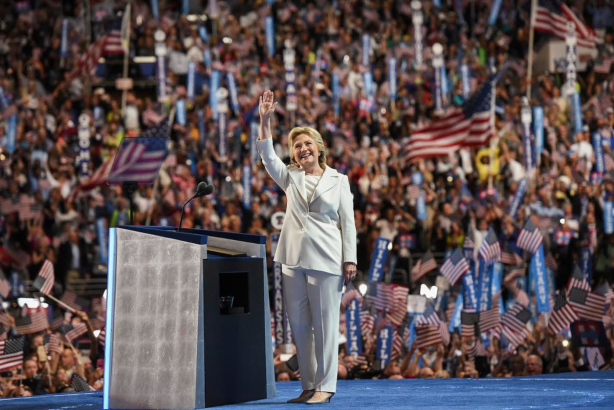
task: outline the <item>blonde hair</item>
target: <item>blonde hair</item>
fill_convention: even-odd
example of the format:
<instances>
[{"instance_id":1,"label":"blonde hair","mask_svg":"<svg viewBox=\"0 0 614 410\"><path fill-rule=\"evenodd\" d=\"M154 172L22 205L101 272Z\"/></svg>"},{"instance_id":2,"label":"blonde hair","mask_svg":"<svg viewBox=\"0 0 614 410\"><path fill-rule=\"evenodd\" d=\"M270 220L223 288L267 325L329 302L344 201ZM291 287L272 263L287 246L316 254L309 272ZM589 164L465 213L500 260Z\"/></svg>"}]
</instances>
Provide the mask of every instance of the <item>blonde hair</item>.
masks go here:
<instances>
[{"instance_id":1,"label":"blonde hair","mask_svg":"<svg viewBox=\"0 0 614 410\"><path fill-rule=\"evenodd\" d=\"M288 144L289 150L291 154L290 156L291 166L300 167L300 166L296 161L294 157L293 148L294 139L303 134L304 134L311 138L315 143L318 148L319 152L318 162L321 168L324 169L326 168L326 149L324 144L323 139L319 132L313 128L309 127L294 127L290 132L288 136Z\"/></svg>"}]
</instances>

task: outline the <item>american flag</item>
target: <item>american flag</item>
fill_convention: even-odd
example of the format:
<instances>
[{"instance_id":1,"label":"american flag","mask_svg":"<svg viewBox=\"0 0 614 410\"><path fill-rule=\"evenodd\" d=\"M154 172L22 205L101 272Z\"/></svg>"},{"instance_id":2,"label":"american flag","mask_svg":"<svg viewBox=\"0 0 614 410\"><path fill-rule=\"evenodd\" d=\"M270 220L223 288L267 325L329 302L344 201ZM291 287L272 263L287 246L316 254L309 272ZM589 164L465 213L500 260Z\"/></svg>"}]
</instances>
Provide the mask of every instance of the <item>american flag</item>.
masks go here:
<instances>
[{"instance_id":1,"label":"american flag","mask_svg":"<svg viewBox=\"0 0 614 410\"><path fill-rule=\"evenodd\" d=\"M478 89L476 93L459 108L453 108L443 117L412 134L405 149L406 160L410 161L419 158L425 158L437 156L444 156L463 147L479 147L484 146L494 133L494 124L492 120L494 113L494 90L495 84L504 70L492 76Z\"/></svg>"},{"instance_id":2,"label":"american flag","mask_svg":"<svg viewBox=\"0 0 614 410\"><path fill-rule=\"evenodd\" d=\"M461 333L462 337L479 337L480 333L481 333L479 324L480 322L480 317L479 313L472 309L470 310L465 310L461 311Z\"/></svg>"},{"instance_id":3,"label":"american flag","mask_svg":"<svg viewBox=\"0 0 614 410\"><path fill-rule=\"evenodd\" d=\"M409 288L403 286L397 285L393 285L392 291L393 299L391 310L387 316L393 325L400 326L403 322L407 315L407 303L409 291Z\"/></svg>"},{"instance_id":4,"label":"american flag","mask_svg":"<svg viewBox=\"0 0 614 410\"><path fill-rule=\"evenodd\" d=\"M479 254L484 261L485 262L498 262L501 258L501 251L499 243L494 230L490 228L486 236L479 249Z\"/></svg>"},{"instance_id":5,"label":"american flag","mask_svg":"<svg viewBox=\"0 0 614 410\"><path fill-rule=\"evenodd\" d=\"M432 303L429 303L426 307L422 315L416 318L416 326L433 325L438 325L441 321Z\"/></svg>"},{"instance_id":6,"label":"american flag","mask_svg":"<svg viewBox=\"0 0 614 410\"><path fill-rule=\"evenodd\" d=\"M497 303L493 303L491 308L485 311L479 313L479 324L480 332L485 332L489 330L498 328L500 325L500 321L501 317L500 312L500 308L498 303L498 299L495 299Z\"/></svg>"},{"instance_id":7,"label":"american flag","mask_svg":"<svg viewBox=\"0 0 614 410\"><path fill-rule=\"evenodd\" d=\"M105 324L106 318L103 316L97 313L92 312L88 312L88 317L90 321L91 327L95 330L101 329Z\"/></svg>"},{"instance_id":8,"label":"american flag","mask_svg":"<svg viewBox=\"0 0 614 410\"><path fill-rule=\"evenodd\" d=\"M593 292L587 291L580 287L572 287L569 290L568 301L580 318L588 320L602 321L606 301L604 295L597 294Z\"/></svg>"},{"instance_id":9,"label":"american flag","mask_svg":"<svg viewBox=\"0 0 614 410\"><path fill-rule=\"evenodd\" d=\"M7 339L8 335L8 331L11 329L2 324L0 324L0 340L4 340Z\"/></svg>"},{"instance_id":10,"label":"american flag","mask_svg":"<svg viewBox=\"0 0 614 410\"><path fill-rule=\"evenodd\" d=\"M375 316L373 310L375 309L368 308L362 310L360 315L361 331L364 336L367 337L371 336L373 332L375 324Z\"/></svg>"},{"instance_id":11,"label":"american flag","mask_svg":"<svg viewBox=\"0 0 614 410\"><path fill-rule=\"evenodd\" d=\"M463 255L462 251L458 248L453 251L453 252L447 260L443 264L440 269L441 274L446 278L451 285L453 285L470 269L469 265Z\"/></svg>"},{"instance_id":12,"label":"american flag","mask_svg":"<svg viewBox=\"0 0 614 410\"><path fill-rule=\"evenodd\" d=\"M23 363L23 355L25 336L15 338L11 338L0 341L0 371L3 372L22 365Z\"/></svg>"},{"instance_id":13,"label":"american flag","mask_svg":"<svg viewBox=\"0 0 614 410\"><path fill-rule=\"evenodd\" d=\"M22 335L35 333L40 332L46 330L49 326L46 314L43 310L38 310L33 313L29 315L23 317L19 317L15 319L15 326L18 333Z\"/></svg>"},{"instance_id":14,"label":"american flag","mask_svg":"<svg viewBox=\"0 0 614 410\"><path fill-rule=\"evenodd\" d=\"M148 108L143 112L142 116L144 125L148 127L154 126L160 124L165 118L166 117L162 115L157 113L154 109L150 108Z\"/></svg>"},{"instance_id":15,"label":"american flag","mask_svg":"<svg viewBox=\"0 0 614 410\"><path fill-rule=\"evenodd\" d=\"M368 298L377 311L381 311L386 310L390 310L393 304L393 294L392 285L380 283L375 284L371 283L368 287Z\"/></svg>"},{"instance_id":16,"label":"american flag","mask_svg":"<svg viewBox=\"0 0 614 410\"><path fill-rule=\"evenodd\" d=\"M548 327L551 332L556 335L561 331L565 329L573 322L579 319L577 314L573 308L568 302L564 292L560 292L556 297L554 307L548 323Z\"/></svg>"},{"instance_id":17,"label":"american flag","mask_svg":"<svg viewBox=\"0 0 614 410\"><path fill-rule=\"evenodd\" d=\"M43 343L46 353L50 355L55 352L56 353L61 354L63 350L63 347L60 339L57 334L48 334L44 335Z\"/></svg>"},{"instance_id":18,"label":"american flag","mask_svg":"<svg viewBox=\"0 0 614 410\"><path fill-rule=\"evenodd\" d=\"M65 304L75 310L85 310L90 304L88 300L79 296L71 290L66 290L62 296L60 300Z\"/></svg>"},{"instance_id":19,"label":"american flag","mask_svg":"<svg viewBox=\"0 0 614 410\"><path fill-rule=\"evenodd\" d=\"M449 332L445 323L441 322L436 325L416 325L415 329L416 331L416 343L419 348L423 349L427 347L439 344L449 345Z\"/></svg>"},{"instance_id":20,"label":"american flag","mask_svg":"<svg viewBox=\"0 0 614 410\"><path fill-rule=\"evenodd\" d=\"M104 347L105 345L106 328L103 328L99 334L98 337L98 342L100 345L100 346ZM361 325L362 327L362 323L361 321Z\"/></svg>"},{"instance_id":21,"label":"american flag","mask_svg":"<svg viewBox=\"0 0 614 410\"><path fill-rule=\"evenodd\" d=\"M113 162L113 160L109 159L98 168L94 172L85 182L77 186L74 191L70 193L67 199L69 201L74 201L77 197L80 192L85 192L90 191L100 185L106 184Z\"/></svg>"},{"instance_id":22,"label":"american flag","mask_svg":"<svg viewBox=\"0 0 614 410\"><path fill-rule=\"evenodd\" d=\"M167 152L167 145L170 138L146 137L139 137L137 138L124 138L121 143L120 149L115 157L113 165L108 179L109 183L121 183L124 181L133 181L141 183L153 183L157 176L162 162Z\"/></svg>"},{"instance_id":23,"label":"american flag","mask_svg":"<svg viewBox=\"0 0 614 410\"><path fill-rule=\"evenodd\" d=\"M518 237L517 242L517 246L522 249L526 250L532 254L535 254L541 245L543 241L543 237L539 229L535 225L531 219L528 219L525 224Z\"/></svg>"},{"instance_id":24,"label":"american flag","mask_svg":"<svg viewBox=\"0 0 614 410\"><path fill-rule=\"evenodd\" d=\"M51 330L55 331L55 330L59 329L60 326L65 323L65 315L58 309L54 309L53 312L53 316L51 322L49 326Z\"/></svg>"},{"instance_id":25,"label":"american flag","mask_svg":"<svg viewBox=\"0 0 614 410\"><path fill-rule=\"evenodd\" d=\"M85 334L88 330L86 324L82 322L71 324L64 324L60 326L59 331L68 341L72 343L76 339Z\"/></svg>"},{"instance_id":26,"label":"american flag","mask_svg":"<svg viewBox=\"0 0 614 410\"><path fill-rule=\"evenodd\" d=\"M587 158L583 157L577 160L576 164L575 169L578 173L585 174L588 172L588 162Z\"/></svg>"},{"instance_id":27,"label":"american flag","mask_svg":"<svg viewBox=\"0 0 614 410\"><path fill-rule=\"evenodd\" d=\"M71 74L72 79L79 77L91 77L95 74L100 58L105 55L114 54L122 54L123 50L121 40L121 36L120 32L116 30L104 35L92 43L90 45L85 53L81 57L77 67L73 71Z\"/></svg>"},{"instance_id":28,"label":"american flag","mask_svg":"<svg viewBox=\"0 0 614 410\"><path fill-rule=\"evenodd\" d=\"M507 328L517 333L522 333L526 330L528 330L526 325L531 318L531 313L526 307L519 304L515 304L502 316L501 321L503 328Z\"/></svg>"},{"instance_id":29,"label":"american flag","mask_svg":"<svg viewBox=\"0 0 614 410\"><path fill-rule=\"evenodd\" d=\"M521 256L517 253L508 245L507 244L502 251L501 257L501 261L503 264L510 265L518 265L522 263L523 261Z\"/></svg>"},{"instance_id":30,"label":"american flag","mask_svg":"<svg viewBox=\"0 0 614 410\"><path fill-rule=\"evenodd\" d=\"M586 347L585 354L586 352L587 361L590 365L592 370L595 371L599 370L605 363L605 361L598 347Z\"/></svg>"},{"instance_id":31,"label":"american flag","mask_svg":"<svg viewBox=\"0 0 614 410\"><path fill-rule=\"evenodd\" d=\"M411 271L411 279L414 283L417 281L429 272L437 268L437 263L431 252L426 252L422 257L414 266Z\"/></svg>"},{"instance_id":32,"label":"american flag","mask_svg":"<svg viewBox=\"0 0 614 410\"><path fill-rule=\"evenodd\" d=\"M568 295L571 288L578 288L590 293L591 289L590 285L585 278L577 264L574 264L572 277L569 280L567 287Z\"/></svg>"},{"instance_id":33,"label":"american flag","mask_svg":"<svg viewBox=\"0 0 614 410\"><path fill-rule=\"evenodd\" d=\"M9 294L11 290L11 287L9 281L1 275L0 276L0 296L4 299L6 299Z\"/></svg>"},{"instance_id":34,"label":"american flag","mask_svg":"<svg viewBox=\"0 0 614 410\"><path fill-rule=\"evenodd\" d=\"M78 373L73 373L70 384L70 387L74 389L74 391L79 392L90 391L94 391L94 389L90 386L89 385L85 379L77 374Z\"/></svg>"},{"instance_id":35,"label":"american flag","mask_svg":"<svg viewBox=\"0 0 614 410\"><path fill-rule=\"evenodd\" d=\"M36 220L37 221L42 219L42 205L38 203L33 199L31 199L28 204L27 204L20 209L19 212L20 221Z\"/></svg>"},{"instance_id":36,"label":"american flag","mask_svg":"<svg viewBox=\"0 0 614 410\"><path fill-rule=\"evenodd\" d=\"M34 14L31 10L27 12L23 12L19 14L17 22L28 26L32 25L34 18Z\"/></svg>"},{"instance_id":37,"label":"american flag","mask_svg":"<svg viewBox=\"0 0 614 410\"><path fill-rule=\"evenodd\" d=\"M529 298L527 293L523 290L519 288L516 288L514 294L514 300L520 305L527 307L529 304Z\"/></svg>"},{"instance_id":38,"label":"american flag","mask_svg":"<svg viewBox=\"0 0 614 410\"><path fill-rule=\"evenodd\" d=\"M611 69L611 66L614 61L614 57L602 57L594 64L593 68L596 74L609 74Z\"/></svg>"},{"instance_id":39,"label":"american flag","mask_svg":"<svg viewBox=\"0 0 614 410\"><path fill-rule=\"evenodd\" d=\"M33 283L33 286L38 289L41 293L46 295L50 294L53 290L54 286L54 266L49 260L45 260L39 272L37 277Z\"/></svg>"},{"instance_id":40,"label":"american flag","mask_svg":"<svg viewBox=\"0 0 614 410\"><path fill-rule=\"evenodd\" d=\"M580 20L567 5L558 0L538 0L538 4L536 12L535 30L545 32L553 35L561 39L565 40L568 31L567 24L571 22L574 25L577 37L577 42L578 46L588 48L595 48L598 40L598 37L595 31Z\"/></svg>"},{"instance_id":41,"label":"american flag","mask_svg":"<svg viewBox=\"0 0 614 410\"><path fill-rule=\"evenodd\" d=\"M472 239L470 235L468 233L464 240L463 247L465 249L473 249L475 248L475 244Z\"/></svg>"},{"instance_id":42,"label":"american flag","mask_svg":"<svg viewBox=\"0 0 614 410\"><path fill-rule=\"evenodd\" d=\"M407 312L405 316L398 327L394 333L393 343L391 356L395 358L400 356L402 354L403 346L406 346L409 334L409 328L410 316Z\"/></svg>"},{"instance_id":43,"label":"american flag","mask_svg":"<svg viewBox=\"0 0 614 410\"><path fill-rule=\"evenodd\" d=\"M170 119L166 116L160 123L140 133L140 137L145 138L162 138L170 136Z\"/></svg>"},{"instance_id":44,"label":"american flag","mask_svg":"<svg viewBox=\"0 0 614 410\"><path fill-rule=\"evenodd\" d=\"M471 359L475 359L475 357L482 357L487 355L487 351L484 345L484 343L481 337L476 338L476 339L471 347L467 352L468 357Z\"/></svg>"},{"instance_id":45,"label":"american flag","mask_svg":"<svg viewBox=\"0 0 614 410\"><path fill-rule=\"evenodd\" d=\"M163 15L160 21L160 28L164 31L168 31L175 23L174 19L173 19L167 15Z\"/></svg>"}]
</instances>

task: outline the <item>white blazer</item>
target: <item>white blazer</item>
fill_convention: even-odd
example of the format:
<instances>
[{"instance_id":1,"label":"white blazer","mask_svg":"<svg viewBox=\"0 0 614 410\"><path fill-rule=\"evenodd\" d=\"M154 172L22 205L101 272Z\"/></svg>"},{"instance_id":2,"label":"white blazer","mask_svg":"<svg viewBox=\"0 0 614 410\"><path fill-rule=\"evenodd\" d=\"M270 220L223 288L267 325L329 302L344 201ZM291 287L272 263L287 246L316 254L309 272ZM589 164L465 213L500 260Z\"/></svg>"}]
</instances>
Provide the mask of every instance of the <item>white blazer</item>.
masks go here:
<instances>
[{"instance_id":1,"label":"white blazer","mask_svg":"<svg viewBox=\"0 0 614 410\"><path fill-rule=\"evenodd\" d=\"M353 208L353 199L350 189L348 177L329 167L325 169L310 201L307 197L305 183L305 171L299 168L285 165L274 151L272 138L256 141L256 146L268 173L279 186L285 191L287 199L286 213L275 255L274 261L290 266L317 270L341 276L344 262L356 262L356 231Z\"/></svg>"}]
</instances>

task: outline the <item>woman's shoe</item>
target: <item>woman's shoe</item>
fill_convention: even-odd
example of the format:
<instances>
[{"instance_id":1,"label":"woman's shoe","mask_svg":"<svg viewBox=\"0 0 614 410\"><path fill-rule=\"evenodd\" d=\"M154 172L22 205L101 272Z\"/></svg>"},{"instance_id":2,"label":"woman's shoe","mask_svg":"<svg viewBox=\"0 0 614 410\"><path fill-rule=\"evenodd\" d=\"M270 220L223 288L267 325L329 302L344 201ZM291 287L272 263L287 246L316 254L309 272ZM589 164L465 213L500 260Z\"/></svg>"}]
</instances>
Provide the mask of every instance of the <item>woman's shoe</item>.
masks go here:
<instances>
[{"instance_id":1,"label":"woman's shoe","mask_svg":"<svg viewBox=\"0 0 614 410\"><path fill-rule=\"evenodd\" d=\"M309 404L317 404L330 403L331 400L335 393L326 392L318 391L308 400L304 403Z\"/></svg>"},{"instance_id":2,"label":"woman's shoe","mask_svg":"<svg viewBox=\"0 0 614 410\"><path fill-rule=\"evenodd\" d=\"M303 390L300 396L296 398L287 401L287 403L304 403L311 399L314 394L315 394L315 390Z\"/></svg>"}]
</instances>

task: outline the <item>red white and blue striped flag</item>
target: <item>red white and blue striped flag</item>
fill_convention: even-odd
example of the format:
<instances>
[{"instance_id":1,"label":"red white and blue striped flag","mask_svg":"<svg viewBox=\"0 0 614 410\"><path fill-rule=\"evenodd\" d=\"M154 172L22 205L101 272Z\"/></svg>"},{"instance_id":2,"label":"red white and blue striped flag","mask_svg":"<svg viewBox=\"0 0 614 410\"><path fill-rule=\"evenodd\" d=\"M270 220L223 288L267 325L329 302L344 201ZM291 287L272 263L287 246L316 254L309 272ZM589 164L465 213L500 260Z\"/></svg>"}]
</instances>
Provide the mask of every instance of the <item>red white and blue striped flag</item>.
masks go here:
<instances>
[{"instance_id":1,"label":"red white and blue striped flag","mask_svg":"<svg viewBox=\"0 0 614 410\"><path fill-rule=\"evenodd\" d=\"M15 319L15 326L18 333L22 335L35 333L40 332L46 330L49 326L47 318L45 311L42 310L38 310L33 313L29 315L23 317L19 317Z\"/></svg>"},{"instance_id":2,"label":"red white and blue striped flag","mask_svg":"<svg viewBox=\"0 0 614 410\"><path fill-rule=\"evenodd\" d=\"M501 248L495 233L491 227L488 232L485 238L480 247L479 252L480 257L487 263L500 261L501 257Z\"/></svg>"},{"instance_id":3,"label":"red white and blue striped flag","mask_svg":"<svg viewBox=\"0 0 614 410\"><path fill-rule=\"evenodd\" d=\"M39 272L37 277L33 283L33 286L38 289L41 293L46 295L50 294L53 290L54 286L54 266L49 260L45 260Z\"/></svg>"},{"instance_id":4,"label":"red white and blue striped flag","mask_svg":"<svg viewBox=\"0 0 614 410\"><path fill-rule=\"evenodd\" d=\"M502 332L509 343L508 350L514 350L519 344L523 342L529 333L529 329L526 326L531 317L531 312L526 307L519 304L515 304L501 317L502 328Z\"/></svg>"},{"instance_id":5,"label":"red white and blue striped flag","mask_svg":"<svg viewBox=\"0 0 614 410\"><path fill-rule=\"evenodd\" d=\"M73 71L71 74L71 79L79 77L89 77L95 75L100 58L105 55L116 54L122 54L123 50L121 40L121 36L119 31L115 30L108 33L97 39L92 43L89 46L85 53L81 57L77 67Z\"/></svg>"},{"instance_id":6,"label":"red white and blue striped flag","mask_svg":"<svg viewBox=\"0 0 614 410\"><path fill-rule=\"evenodd\" d=\"M23 365L23 355L25 336L15 338L11 338L0 341L0 371L3 372Z\"/></svg>"},{"instance_id":7,"label":"red white and blue striped flag","mask_svg":"<svg viewBox=\"0 0 614 410\"><path fill-rule=\"evenodd\" d=\"M71 324L65 324L59 327L59 332L71 343L84 334L88 331L86 324L82 322Z\"/></svg>"},{"instance_id":8,"label":"red white and blue striped flag","mask_svg":"<svg viewBox=\"0 0 614 410\"><path fill-rule=\"evenodd\" d=\"M561 331L565 329L573 322L579 319L578 315L567 301L565 292L561 292L556 296L554 307L548 323L548 327L551 332L556 335Z\"/></svg>"},{"instance_id":9,"label":"red white and blue striped flag","mask_svg":"<svg viewBox=\"0 0 614 410\"><path fill-rule=\"evenodd\" d=\"M158 174L161 165L166 155L167 151L168 138L151 137L139 137L137 138L124 138L119 149L110 172L108 180L109 184L118 184L127 181L131 181L148 184L153 184Z\"/></svg>"},{"instance_id":10,"label":"red white and blue striped flag","mask_svg":"<svg viewBox=\"0 0 614 410\"><path fill-rule=\"evenodd\" d=\"M592 292L588 291L581 287L572 285L568 290L568 301L580 318L588 320L593 320L601 322L603 319L604 311L606 300L605 296Z\"/></svg>"},{"instance_id":11,"label":"red white and blue striped flag","mask_svg":"<svg viewBox=\"0 0 614 410\"><path fill-rule=\"evenodd\" d=\"M446 278L451 285L453 285L470 269L469 265L463 255L462 251L458 247L443 264L440 269L441 274Z\"/></svg>"},{"instance_id":12,"label":"red white and blue striped flag","mask_svg":"<svg viewBox=\"0 0 614 410\"><path fill-rule=\"evenodd\" d=\"M462 107L452 109L443 117L412 134L405 149L405 155L407 162L419 158L426 158L438 156L444 156L463 147L479 147L484 146L495 132L493 119L494 111L494 89L496 83L506 68L505 66L501 71L490 77Z\"/></svg>"},{"instance_id":13,"label":"red white and blue striped flag","mask_svg":"<svg viewBox=\"0 0 614 410\"><path fill-rule=\"evenodd\" d=\"M563 40L565 40L568 31L567 26L570 22L574 25L576 33L578 46L588 48L595 48L599 38L595 30L588 26L577 17L569 7L559 0L538 0L537 9L535 15L535 30L551 34Z\"/></svg>"},{"instance_id":14,"label":"red white and blue striped flag","mask_svg":"<svg viewBox=\"0 0 614 410\"><path fill-rule=\"evenodd\" d=\"M517 246L522 249L526 250L532 254L535 254L541 245L543 241L543 237L540 230L534 224L531 219L528 219L520 233L517 240Z\"/></svg>"},{"instance_id":15,"label":"red white and blue striped flag","mask_svg":"<svg viewBox=\"0 0 614 410\"><path fill-rule=\"evenodd\" d=\"M423 256L414 266L411 271L411 278L412 282L415 282L431 271L437 268L437 263L431 252L426 252Z\"/></svg>"}]
</instances>

